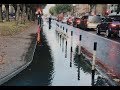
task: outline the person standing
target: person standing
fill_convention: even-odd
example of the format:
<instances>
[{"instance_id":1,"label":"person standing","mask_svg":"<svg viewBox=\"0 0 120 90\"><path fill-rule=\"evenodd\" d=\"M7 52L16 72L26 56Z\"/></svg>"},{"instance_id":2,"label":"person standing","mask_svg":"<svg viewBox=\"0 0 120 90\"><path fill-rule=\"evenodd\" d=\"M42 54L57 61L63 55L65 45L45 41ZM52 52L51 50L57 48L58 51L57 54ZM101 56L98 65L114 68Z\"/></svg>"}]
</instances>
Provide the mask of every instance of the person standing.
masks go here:
<instances>
[{"instance_id":1,"label":"person standing","mask_svg":"<svg viewBox=\"0 0 120 90\"><path fill-rule=\"evenodd\" d=\"M41 20L42 22L41 18L42 19L40 12L38 15L38 25L42 26L41 25Z\"/></svg>"}]
</instances>

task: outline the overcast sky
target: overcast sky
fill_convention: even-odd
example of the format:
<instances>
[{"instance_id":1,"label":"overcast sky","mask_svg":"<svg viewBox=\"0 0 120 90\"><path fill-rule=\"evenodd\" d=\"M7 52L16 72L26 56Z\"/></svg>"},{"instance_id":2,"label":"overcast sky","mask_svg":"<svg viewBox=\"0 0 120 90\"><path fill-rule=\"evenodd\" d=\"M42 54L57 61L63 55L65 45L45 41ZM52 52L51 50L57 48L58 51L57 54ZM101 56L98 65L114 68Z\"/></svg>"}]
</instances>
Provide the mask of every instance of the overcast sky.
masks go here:
<instances>
[{"instance_id":1,"label":"overcast sky","mask_svg":"<svg viewBox=\"0 0 120 90\"><path fill-rule=\"evenodd\" d=\"M45 14L49 14L49 11L50 7L54 6L56 4L47 4L45 8L43 10L44 15Z\"/></svg>"}]
</instances>

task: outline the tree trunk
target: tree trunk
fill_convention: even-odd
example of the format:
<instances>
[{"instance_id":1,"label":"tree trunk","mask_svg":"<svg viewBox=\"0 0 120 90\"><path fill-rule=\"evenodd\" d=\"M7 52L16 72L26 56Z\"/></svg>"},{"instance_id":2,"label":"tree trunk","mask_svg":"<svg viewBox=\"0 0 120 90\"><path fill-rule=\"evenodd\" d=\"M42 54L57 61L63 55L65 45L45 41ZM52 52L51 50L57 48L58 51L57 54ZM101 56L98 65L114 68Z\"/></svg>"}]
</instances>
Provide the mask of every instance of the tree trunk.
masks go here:
<instances>
[{"instance_id":1,"label":"tree trunk","mask_svg":"<svg viewBox=\"0 0 120 90\"><path fill-rule=\"evenodd\" d=\"M96 6L95 4L94 9L95 9L94 13L96 16Z\"/></svg>"},{"instance_id":2,"label":"tree trunk","mask_svg":"<svg viewBox=\"0 0 120 90\"><path fill-rule=\"evenodd\" d=\"M7 4L5 5L6 9L6 21L9 21L9 4Z\"/></svg>"},{"instance_id":3,"label":"tree trunk","mask_svg":"<svg viewBox=\"0 0 120 90\"><path fill-rule=\"evenodd\" d=\"M32 20L35 21L35 9L33 9L32 12Z\"/></svg>"},{"instance_id":4,"label":"tree trunk","mask_svg":"<svg viewBox=\"0 0 120 90\"><path fill-rule=\"evenodd\" d=\"M26 18L26 9L25 4L23 4L23 8L22 15L22 23L25 24Z\"/></svg>"},{"instance_id":5,"label":"tree trunk","mask_svg":"<svg viewBox=\"0 0 120 90\"><path fill-rule=\"evenodd\" d=\"M17 9L16 14L16 23L18 26L19 20L20 8L19 4L17 4L17 5Z\"/></svg>"},{"instance_id":6,"label":"tree trunk","mask_svg":"<svg viewBox=\"0 0 120 90\"><path fill-rule=\"evenodd\" d=\"M15 21L16 19L16 14L17 10L15 8Z\"/></svg>"},{"instance_id":7,"label":"tree trunk","mask_svg":"<svg viewBox=\"0 0 120 90\"><path fill-rule=\"evenodd\" d=\"M30 11L29 13L30 10L28 6L27 8L27 20L31 21L30 20Z\"/></svg>"},{"instance_id":8,"label":"tree trunk","mask_svg":"<svg viewBox=\"0 0 120 90\"><path fill-rule=\"evenodd\" d=\"M14 18L16 22L16 17L17 5L15 4L16 5L12 4L14 8L15 12L15 18Z\"/></svg>"},{"instance_id":9,"label":"tree trunk","mask_svg":"<svg viewBox=\"0 0 120 90\"><path fill-rule=\"evenodd\" d=\"M32 21L32 10L30 10L30 21Z\"/></svg>"},{"instance_id":10,"label":"tree trunk","mask_svg":"<svg viewBox=\"0 0 120 90\"><path fill-rule=\"evenodd\" d=\"M0 22L3 22L2 13L2 4L0 4Z\"/></svg>"}]
</instances>

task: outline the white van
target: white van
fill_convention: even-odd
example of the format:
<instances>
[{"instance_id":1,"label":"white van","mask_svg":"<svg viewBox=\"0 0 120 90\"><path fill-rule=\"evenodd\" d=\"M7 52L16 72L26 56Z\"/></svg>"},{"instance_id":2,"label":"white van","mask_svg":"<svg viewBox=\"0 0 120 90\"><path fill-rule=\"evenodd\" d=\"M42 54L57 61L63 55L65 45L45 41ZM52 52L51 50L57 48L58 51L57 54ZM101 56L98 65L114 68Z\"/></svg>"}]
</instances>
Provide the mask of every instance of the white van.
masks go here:
<instances>
[{"instance_id":1,"label":"white van","mask_svg":"<svg viewBox=\"0 0 120 90\"><path fill-rule=\"evenodd\" d=\"M88 16L87 25L88 30L89 29L93 29L96 30L97 25L100 24L102 19L101 16Z\"/></svg>"}]
</instances>

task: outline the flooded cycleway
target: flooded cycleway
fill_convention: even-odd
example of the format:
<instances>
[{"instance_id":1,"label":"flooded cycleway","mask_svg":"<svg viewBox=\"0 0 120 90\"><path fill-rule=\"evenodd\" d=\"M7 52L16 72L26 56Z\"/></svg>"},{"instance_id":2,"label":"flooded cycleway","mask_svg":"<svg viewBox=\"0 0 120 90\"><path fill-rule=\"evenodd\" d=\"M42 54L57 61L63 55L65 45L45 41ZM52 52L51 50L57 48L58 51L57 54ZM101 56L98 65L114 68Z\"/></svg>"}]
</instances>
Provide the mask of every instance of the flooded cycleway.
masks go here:
<instances>
[{"instance_id":1,"label":"flooded cycleway","mask_svg":"<svg viewBox=\"0 0 120 90\"><path fill-rule=\"evenodd\" d=\"M41 41L42 39L42 44L41 46L37 46L36 49L32 63L27 68L7 82L2 85L3 86L108 86L110 85L108 81L105 79L96 71L96 72L93 79L92 77L91 70L91 65L83 56L79 57L77 54L78 50L77 45L73 44L73 53L71 54L70 38L66 39L62 38L63 37L58 37L55 30L55 25L52 25L52 29L50 29L49 31L48 26L46 22L43 24L45 24L43 29L42 36Z\"/></svg>"}]
</instances>

